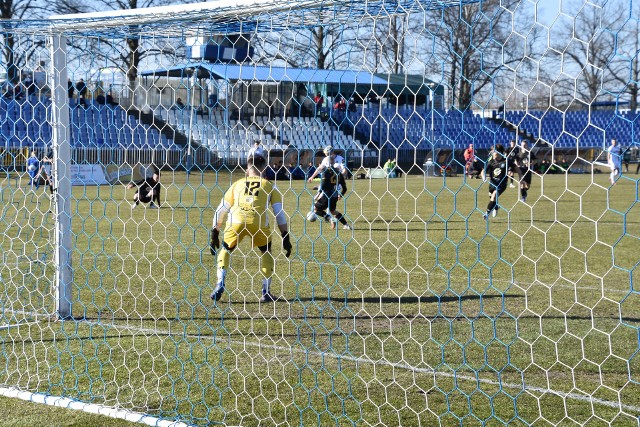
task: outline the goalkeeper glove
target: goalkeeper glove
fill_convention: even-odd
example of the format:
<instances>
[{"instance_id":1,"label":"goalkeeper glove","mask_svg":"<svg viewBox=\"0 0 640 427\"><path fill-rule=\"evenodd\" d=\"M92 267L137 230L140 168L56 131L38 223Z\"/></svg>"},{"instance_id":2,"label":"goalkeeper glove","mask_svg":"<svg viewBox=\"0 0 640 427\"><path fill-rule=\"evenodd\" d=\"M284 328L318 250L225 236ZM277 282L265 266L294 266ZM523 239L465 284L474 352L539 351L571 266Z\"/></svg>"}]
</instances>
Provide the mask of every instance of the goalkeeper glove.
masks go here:
<instances>
[{"instance_id":1,"label":"goalkeeper glove","mask_svg":"<svg viewBox=\"0 0 640 427\"><path fill-rule=\"evenodd\" d=\"M285 252L285 257L289 257L291 253L292 247L289 237L289 233L288 232L284 232L283 234L282 232L282 243L283 249Z\"/></svg>"},{"instance_id":2,"label":"goalkeeper glove","mask_svg":"<svg viewBox=\"0 0 640 427\"><path fill-rule=\"evenodd\" d=\"M211 232L210 241L210 251L213 256L215 256L217 252L217 250L220 246L219 235L219 230L215 228L212 228Z\"/></svg>"}]
</instances>

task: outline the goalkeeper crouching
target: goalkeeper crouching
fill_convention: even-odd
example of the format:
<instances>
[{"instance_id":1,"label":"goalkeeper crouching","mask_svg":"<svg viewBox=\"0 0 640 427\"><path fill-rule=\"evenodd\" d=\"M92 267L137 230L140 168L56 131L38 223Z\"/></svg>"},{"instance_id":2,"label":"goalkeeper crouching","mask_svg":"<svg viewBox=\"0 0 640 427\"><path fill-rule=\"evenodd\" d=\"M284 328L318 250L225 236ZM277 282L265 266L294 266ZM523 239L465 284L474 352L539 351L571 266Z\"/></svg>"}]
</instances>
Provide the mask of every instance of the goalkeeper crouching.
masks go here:
<instances>
[{"instance_id":1,"label":"goalkeeper crouching","mask_svg":"<svg viewBox=\"0 0 640 427\"><path fill-rule=\"evenodd\" d=\"M258 149L250 154L245 177L233 183L227 191L215 212L211 233L210 250L213 256L217 256L217 284L210 298L215 301L220 299L225 289L225 279L230 263L231 252L235 249L238 243L246 237L251 239L253 247L260 250L260 268L264 278L263 281L261 302L270 302L278 300L271 293L270 289L275 262L271 252L271 230L268 211L270 207L275 217L275 221L282 236L282 246L288 258L292 249L288 232L287 217L283 209L282 197L275 184L266 179L262 178L262 174L267 165L266 157L262 149ZM220 237L223 222L228 215L226 226Z\"/></svg>"}]
</instances>

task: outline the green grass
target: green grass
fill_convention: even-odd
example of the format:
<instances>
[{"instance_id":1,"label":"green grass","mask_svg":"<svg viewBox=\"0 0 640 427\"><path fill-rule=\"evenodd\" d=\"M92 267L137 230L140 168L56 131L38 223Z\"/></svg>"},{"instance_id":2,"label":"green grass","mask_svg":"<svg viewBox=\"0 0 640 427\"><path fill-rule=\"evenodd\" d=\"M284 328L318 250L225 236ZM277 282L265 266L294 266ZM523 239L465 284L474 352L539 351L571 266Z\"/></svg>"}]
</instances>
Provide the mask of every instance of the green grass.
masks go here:
<instances>
[{"instance_id":1,"label":"green grass","mask_svg":"<svg viewBox=\"0 0 640 427\"><path fill-rule=\"evenodd\" d=\"M274 234L276 273L272 290L283 298L275 304L258 304L261 286L257 255L246 241L234 252L225 295L216 306L208 299L215 281L214 261L207 248L213 212L223 192L238 175L163 174L167 202L161 210L130 209L131 194L122 187L74 187L73 218L74 321L51 321L54 305L51 237L53 224L47 196L16 190L14 181L2 181L1 243L3 250L0 323L25 324L0 331L0 384L114 406L196 424L395 425L531 425L636 424L640 411L638 337L640 300L629 288L638 280L640 221L637 180L624 177L609 190L606 174L535 177L527 204L519 203L514 188L504 192L498 217L487 222L481 218L487 203L486 185L458 177L426 180L418 176L389 180L352 180L343 210L355 227L354 233L304 221L314 192L302 182L279 183L291 221L294 252L288 261L282 253L279 238Z\"/></svg>"}]
</instances>

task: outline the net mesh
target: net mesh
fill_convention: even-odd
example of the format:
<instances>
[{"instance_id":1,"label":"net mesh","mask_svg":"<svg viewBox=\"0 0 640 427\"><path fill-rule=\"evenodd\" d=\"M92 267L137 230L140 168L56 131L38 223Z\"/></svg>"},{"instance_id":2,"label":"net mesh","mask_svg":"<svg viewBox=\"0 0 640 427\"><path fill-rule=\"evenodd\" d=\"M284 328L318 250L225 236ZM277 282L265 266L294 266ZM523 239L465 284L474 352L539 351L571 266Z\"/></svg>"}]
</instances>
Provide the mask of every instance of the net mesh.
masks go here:
<instances>
[{"instance_id":1,"label":"net mesh","mask_svg":"<svg viewBox=\"0 0 640 427\"><path fill-rule=\"evenodd\" d=\"M110 406L192 424L405 425L636 425L640 413L638 363L638 199L635 83L638 16L631 3L568 2L558 11L529 2L355 2L196 6L106 15L80 15L5 24L3 32L6 78L0 100L1 160L0 385ZM262 301L264 256L245 239L231 253L224 293L215 302L210 298L219 279L216 258L209 253L209 235L215 212L226 191L247 172L247 160L258 141L268 162L266 173L282 195L292 246L291 257L285 256L274 219L269 213L275 270L270 289L277 302ZM336 202L336 214L326 221L313 206L320 181L306 181L323 160L326 145L343 158L347 192ZM492 147L514 140L512 175L495 181ZM68 250L71 279L65 284L57 259ZM69 295L70 318L60 313L60 295ZM159 174L158 195L141 183ZM64 240L60 224L70 218L71 228ZM59 147L71 144L70 159Z\"/></svg>"}]
</instances>

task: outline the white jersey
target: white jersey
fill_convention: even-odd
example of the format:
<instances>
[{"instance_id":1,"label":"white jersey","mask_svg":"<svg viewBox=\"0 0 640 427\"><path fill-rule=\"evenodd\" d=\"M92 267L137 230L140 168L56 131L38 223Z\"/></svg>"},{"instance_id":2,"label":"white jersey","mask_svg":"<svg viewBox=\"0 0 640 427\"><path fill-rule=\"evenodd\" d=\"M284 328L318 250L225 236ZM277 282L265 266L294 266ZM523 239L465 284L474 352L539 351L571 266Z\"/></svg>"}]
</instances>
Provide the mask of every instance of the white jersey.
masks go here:
<instances>
[{"instance_id":1,"label":"white jersey","mask_svg":"<svg viewBox=\"0 0 640 427\"><path fill-rule=\"evenodd\" d=\"M258 156L262 157L266 159L265 152L261 145L256 147L252 147L248 152L247 156L248 160L249 158Z\"/></svg>"},{"instance_id":2,"label":"white jersey","mask_svg":"<svg viewBox=\"0 0 640 427\"><path fill-rule=\"evenodd\" d=\"M344 162L344 158L341 156L337 155L334 160L334 162L333 166L338 172L343 173L345 170Z\"/></svg>"},{"instance_id":3,"label":"white jersey","mask_svg":"<svg viewBox=\"0 0 640 427\"><path fill-rule=\"evenodd\" d=\"M331 168L332 166L332 164L330 156L327 156L321 161L320 168L324 170L324 169Z\"/></svg>"}]
</instances>

